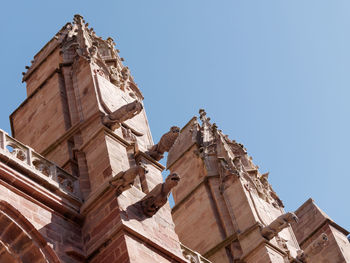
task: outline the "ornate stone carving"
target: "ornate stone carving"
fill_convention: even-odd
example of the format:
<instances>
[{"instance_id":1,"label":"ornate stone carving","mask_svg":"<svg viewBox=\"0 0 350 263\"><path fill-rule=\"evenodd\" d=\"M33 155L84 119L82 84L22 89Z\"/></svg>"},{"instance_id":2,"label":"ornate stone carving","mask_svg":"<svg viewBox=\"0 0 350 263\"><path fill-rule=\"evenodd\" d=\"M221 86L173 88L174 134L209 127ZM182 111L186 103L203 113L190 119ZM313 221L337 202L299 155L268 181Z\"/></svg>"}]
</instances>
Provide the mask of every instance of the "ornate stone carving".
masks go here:
<instances>
[{"instance_id":1,"label":"ornate stone carving","mask_svg":"<svg viewBox=\"0 0 350 263\"><path fill-rule=\"evenodd\" d=\"M180 128L176 126L172 126L169 132L165 133L161 138L159 142L151 147L147 153L154 159L158 161L163 158L163 156L164 152L168 152L175 142L175 141L179 135L180 131Z\"/></svg>"},{"instance_id":2,"label":"ornate stone carving","mask_svg":"<svg viewBox=\"0 0 350 263\"><path fill-rule=\"evenodd\" d=\"M57 180L61 187L62 187L66 190L67 190L72 193L73 193L74 189L73 181L71 179L67 178L68 177L64 174L57 174Z\"/></svg>"},{"instance_id":3,"label":"ornate stone carving","mask_svg":"<svg viewBox=\"0 0 350 263\"><path fill-rule=\"evenodd\" d=\"M292 221L298 222L298 218L294 213L290 212L287 213L282 215L278 217L272 222L261 230L262 236L269 240L278 235L278 233L284 229L285 228L289 226Z\"/></svg>"},{"instance_id":4,"label":"ornate stone carving","mask_svg":"<svg viewBox=\"0 0 350 263\"><path fill-rule=\"evenodd\" d=\"M119 124L127 120L132 118L141 112L143 108L142 104L139 101L135 100L135 101L125 105L121 107L115 111L103 117L103 124L113 129L116 124L118 125Z\"/></svg>"},{"instance_id":5,"label":"ornate stone carving","mask_svg":"<svg viewBox=\"0 0 350 263\"><path fill-rule=\"evenodd\" d=\"M230 160L232 164L231 166L224 157L218 157L218 166L220 169L219 173L220 175L220 182L219 189L221 194L223 194L225 187L225 183L228 179L229 177L234 176L238 178L240 177L243 172L243 169L239 160L241 158L237 157L233 159L235 160Z\"/></svg>"},{"instance_id":6,"label":"ornate stone carving","mask_svg":"<svg viewBox=\"0 0 350 263\"><path fill-rule=\"evenodd\" d=\"M127 85L128 86L130 79L130 71L128 67L123 67L121 71L121 88L122 90L126 90Z\"/></svg>"},{"instance_id":7,"label":"ornate stone carving","mask_svg":"<svg viewBox=\"0 0 350 263\"><path fill-rule=\"evenodd\" d=\"M25 161L27 158L27 156L23 148L19 146L14 142L8 142L6 145L6 147L7 151L11 153L11 154L17 158L22 161Z\"/></svg>"},{"instance_id":8,"label":"ornate stone carving","mask_svg":"<svg viewBox=\"0 0 350 263\"><path fill-rule=\"evenodd\" d=\"M182 252L183 255L186 260L190 263L211 263L210 261L205 258L197 252L196 252L192 250L180 243L181 248Z\"/></svg>"},{"instance_id":9,"label":"ornate stone carving","mask_svg":"<svg viewBox=\"0 0 350 263\"><path fill-rule=\"evenodd\" d=\"M114 66L113 65L109 67L110 79L111 82L118 87L120 86L121 82L119 75L118 69Z\"/></svg>"},{"instance_id":10,"label":"ornate stone carving","mask_svg":"<svg viewBox=\"0 0 350 263\"><path fill-rule=\"evenodd\" d=\"M96 45L94 43L89 49L89 61L94 61L92 62L96 61L96 60L98 57L98 49Z\"/></svg>"},{"instance_id":11,"label":"ornate stone carving","mask_svg":"<svg viewBox=\"0 0 350 263\"><path fill-rule=\"evenodd\" d=\"M32 162L32 163L36 170L40 171L43 174L47 176L51 175L50 174L50 168L47 163L44 162L44 161L37 158L35 158Z\"/></svg>"},{"instance_id":12,"label":"ornate stone carving","mask_svg":"<svg viewBox=\"0 0 350 263\"><path fill-rule=\"evenodd\" d=\"M116 192L117 196L121 194L124 191L130 188L134 183L134 181L137 175L144 175L149 172L148 171L145 165L141 163L140 164L134 167L132 167L125 171L123 171L119 173L109 181L110 184L116 188Z\"/></svg>"},{"instance_id":13,"label":"ornate stone carving","mask_svg":"<svg viewBox=\"0 0 350 263\"><path fill-rule=\"evenodd\" d=\"M328 242L328 238L327 234L323 233L320 236L314 240L304 251L299 249L297 259L303 263L308 263L310 259L310 257L314 256L321 252L326 245L327 247Z\"/></svg>"},{"instance_id":14,"label":"ornate stone carving","mask_svg":"<svg viewBox=\"0 0 350 263\"><path fill-rule=\"evenodd\" d=\"M152 217L161 207L165 205L168 199L171 189L177 185L180 179L180 177L175 173L169 175L166 179L164 183L161 183L157 185L140 201L142 210L144 214L148 217Z\"/></svg>"},{"instance_id":15,"label":"ornate stone carving","mask_svg":"<svg viewBox=\"0 0 350 263\"><path fill-rule=\"evenodd\" d=\"M22 161L25 161L26 159L26 155L24 151L20 148L13 148L12 152L10 153L13 155L17 158Z\"/></svg>"}]
</instances>

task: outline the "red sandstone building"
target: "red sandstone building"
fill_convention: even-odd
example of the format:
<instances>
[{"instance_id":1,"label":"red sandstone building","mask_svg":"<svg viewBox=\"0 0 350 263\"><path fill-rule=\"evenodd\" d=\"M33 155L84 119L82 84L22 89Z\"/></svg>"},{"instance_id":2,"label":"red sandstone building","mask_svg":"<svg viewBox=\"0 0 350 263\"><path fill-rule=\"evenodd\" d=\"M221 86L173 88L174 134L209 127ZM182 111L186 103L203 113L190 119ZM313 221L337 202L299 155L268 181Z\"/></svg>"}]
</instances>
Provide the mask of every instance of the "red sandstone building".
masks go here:
<instances>
[{"instance_id":1,"label":"red sandstone building","mask_svg":"<svg viewBox=\"0 0 350 263\"><path fill-rule=\"evenodd\" d=\"M350 245L346 237L349 233L330 219L310 198L295 213L285 213L283 204L268 182L268 174L261 174L241 144L231 140L219 130L201 109L199 119L194 117L181 129L173 127L154 145L143 105L143 95L135 84L128 68L124 66L111 38L104 40L89 28L81 16L75 15L73 23L68 23L39 51L23 76L27 89L27 98L10 116L12 136L0 130L0 263L87 262L99 263L126 262L144 263L177 262L202 262L227 263L232 262L263 263L268 262L331 263L350 262ZM167 168L171 173L164 183L161 173L165 168L158 162L168 151ZM176 205L171 209L167 201L168 194L172 190Z\"/></svg>"}]
</instances>

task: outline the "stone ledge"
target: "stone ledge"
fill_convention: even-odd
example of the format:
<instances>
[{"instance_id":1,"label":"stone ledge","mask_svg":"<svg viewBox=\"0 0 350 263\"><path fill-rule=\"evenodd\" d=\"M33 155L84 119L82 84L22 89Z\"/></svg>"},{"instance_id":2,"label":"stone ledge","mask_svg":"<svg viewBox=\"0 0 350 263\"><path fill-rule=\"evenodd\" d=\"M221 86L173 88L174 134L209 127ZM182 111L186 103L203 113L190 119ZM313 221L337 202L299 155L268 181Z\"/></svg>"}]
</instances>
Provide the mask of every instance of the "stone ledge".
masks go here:
<instances>
[{"instance_id":1,"label":"stone ledge","mask_svg":"<svg viewBox=\"0 0 350 263\"><path fill-rule=\"evenodd\" d=\"M49 208L64 217L80 223L83 221L83 217L79 214L76 207L74 207L66 201L62 199L51 193L43 187L39 185L8 167L3 166L5 165L0 164L0 183L10 190L23 197L33 202L46 209Z\"/></svg>"}]
</instances>

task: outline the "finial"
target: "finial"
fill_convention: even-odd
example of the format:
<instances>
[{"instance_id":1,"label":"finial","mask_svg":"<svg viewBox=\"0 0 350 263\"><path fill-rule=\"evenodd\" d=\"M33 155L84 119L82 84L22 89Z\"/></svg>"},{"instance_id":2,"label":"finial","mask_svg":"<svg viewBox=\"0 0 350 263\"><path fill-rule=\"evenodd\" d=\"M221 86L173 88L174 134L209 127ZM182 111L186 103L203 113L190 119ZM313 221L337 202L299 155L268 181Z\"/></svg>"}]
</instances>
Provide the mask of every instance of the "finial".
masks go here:
<instances>
[{"instance_id":1,"label":"finial","mask_svg":"<svg viewBox=\"0 0 350 263\"><path fill-rule=\"evenodd\" d=\"M201 121L202 121L203 123L206 118L206 113L204 109L200 109L199 112Z\"/></svg>"},{"instance_id":2,"label":"finial","mask_svg":"<svg viewBox=\"0 0 350 263\"><path fill-rule=\"evenodd\" d=\"M114 39L112 37L108 37L106 41L108 41L106 42L112 45L115 45Z\"/></svg>"},{"instance_id":3,"label":"finial","mask_svg":"<svg viewBox=\"0 0 350 263\"><path fill-rule=\"evenodd\" d=\"M267 172L261 175L261 179L266 180L268 180L269 172Z\"/></svg>"},{"instance_id":4,"label":"finial","mask_svg":"<svg viewBox=\"0 0 350 263\"><path fill-rule=\"evenodd\" d=\"M209 123L210 119L210 118L206 116L206 113L204 109L200 109L199 112L200 116L200 120L204 123L209 124L207 125L212 125Z\"/></svg>"},{"instance_id":5,"label":"finial","mask_svg":"<svg viewBox=\"0 0 350 263\"><path fill-rule=\"evenodd\" d=\"M78 14L75 14L73 20L75 24L82 24L84 21L82 16Z\"/></svg>"}]
</instances>

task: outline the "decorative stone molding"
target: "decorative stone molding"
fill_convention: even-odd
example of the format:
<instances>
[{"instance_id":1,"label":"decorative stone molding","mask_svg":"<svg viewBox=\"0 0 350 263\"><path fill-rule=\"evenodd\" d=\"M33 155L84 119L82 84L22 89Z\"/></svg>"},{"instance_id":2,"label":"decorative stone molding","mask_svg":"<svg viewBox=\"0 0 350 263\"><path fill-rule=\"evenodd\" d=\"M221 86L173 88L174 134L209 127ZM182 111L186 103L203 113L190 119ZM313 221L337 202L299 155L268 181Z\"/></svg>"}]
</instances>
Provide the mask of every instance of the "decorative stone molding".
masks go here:
<instances>
[{"instance_id":1,"label":"decorative stone molding","mask_svg":"<svg viewBox=\"0 0 350 263\"><path fill-rule=\"evenodd\" d=\"M212 262L205 258L197 252L194 251L187 247L181 243L180 244L181 248L184 258L190 263L210 263Z\"/></svg>"},{"instance_id":2,"label":"decorative stone molding","mask_svg":"<svg viewBox=\"0 0 350 263\"><path fill-rule=\"evenodd\" d=\"M40 175L39 177L35 178L38 183L39 181L41 185L50 185L58 188L62 191L79 199L80 199L80 191L79 187L78 178L68 173L58 166L52 162L46 159L29 147L21 143L7 134L6 132L0 129L0 156L12 159L14 162L18 162L32 170L35 173Z\"/></svg>"}]
</instances>

